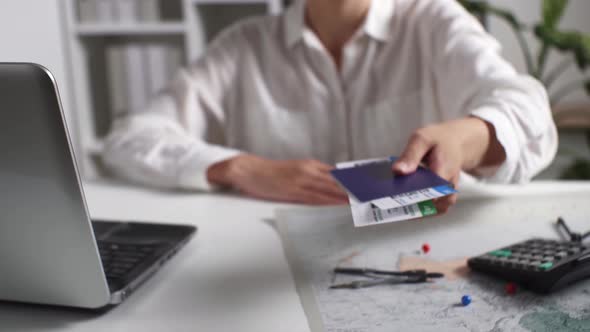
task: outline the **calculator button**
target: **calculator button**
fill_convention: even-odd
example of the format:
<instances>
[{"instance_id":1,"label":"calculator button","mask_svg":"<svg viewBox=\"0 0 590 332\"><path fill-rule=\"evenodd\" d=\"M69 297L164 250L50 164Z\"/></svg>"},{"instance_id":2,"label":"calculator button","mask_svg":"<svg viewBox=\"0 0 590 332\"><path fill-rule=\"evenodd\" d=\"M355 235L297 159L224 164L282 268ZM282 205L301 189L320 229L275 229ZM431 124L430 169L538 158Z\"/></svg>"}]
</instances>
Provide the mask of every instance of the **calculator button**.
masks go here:
<instances>
[{"instance_id":1,"label":"calculator button","mask_svg":"<svg viewBox=\"0 0 590 332\"><path fill-rule=\"evenodd\" d=\"M555 259L555 257L551 256L547 256L543 258L544 261L549 262L553 262Z\"/></svg>"},{"instance_id":2,"label":"calculator button","mask_svg":"<svg viewBox=\"0 0 590 332\"><path fill-rule=\"evenodd\" d=\"M543 270L549 270L552 266L553 268L553 263L551 262L545 262L541 264L540 263L539 268L541 268Z\"/></svg>"},{"instance_id":3,"label":"calculator button","mask_svg":"<svg viewBox=\"0 0 590 332\"><path fill-rule=\"evenodd\" d=\"M489 253L489 254L496 257L508 257L512 256L512 251L510 250L496 250Z\"/></svg>"}]
</instances>

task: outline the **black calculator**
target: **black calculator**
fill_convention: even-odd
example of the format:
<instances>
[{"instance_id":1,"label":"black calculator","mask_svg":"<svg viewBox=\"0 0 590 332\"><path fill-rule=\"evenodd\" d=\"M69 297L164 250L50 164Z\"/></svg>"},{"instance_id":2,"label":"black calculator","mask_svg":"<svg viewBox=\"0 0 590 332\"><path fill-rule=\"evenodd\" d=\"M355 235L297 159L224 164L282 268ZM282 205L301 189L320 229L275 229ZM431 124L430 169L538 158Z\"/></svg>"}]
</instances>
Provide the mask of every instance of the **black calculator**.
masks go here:
<instances>
[{"instance_id":1,"label":"black calculator","mask_svg":"<svg viewBox=\"0 0 590 332\"><path fill-rule=\"evenodd\" d=\"M549 293L555 291L582 279L590 278L590 247L578 241L563 241L543 239L532 239L509 246L491 251L468 260L468 265L472 270L495 276L511 282L515 282L526 288L538 293Z\"/></svg>"}]
</instances>

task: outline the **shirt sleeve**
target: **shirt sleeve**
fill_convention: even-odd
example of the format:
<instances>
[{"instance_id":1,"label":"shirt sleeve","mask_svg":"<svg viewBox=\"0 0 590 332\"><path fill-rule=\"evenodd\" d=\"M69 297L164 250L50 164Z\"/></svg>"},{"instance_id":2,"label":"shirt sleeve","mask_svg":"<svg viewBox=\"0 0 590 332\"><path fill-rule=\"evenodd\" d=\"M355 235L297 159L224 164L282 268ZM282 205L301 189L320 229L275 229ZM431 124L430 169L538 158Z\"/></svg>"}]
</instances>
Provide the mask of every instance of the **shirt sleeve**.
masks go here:
<instances>
[{"instance_id":1,"label":"shirt sleeve","mask_svg":"<svg viewBox=\"0 0 590 332\"><path fill-rule=\"evenodd\" d=\"M550 163L554 157L557 149L557 132L552 117L546 91L540 83L531 77L517 73L511 65L500 56L500 44L484 30L479 22L454 0L433 1L430 9L431 29L426 37L431 48L434 79L436 85L437 97L444 120L470 115L478 117L490 123L495 130L496 136L505 151L506 158L503 164L482 176L483 181L505 183L516 183L528 181Z\"/></svg>"},{"instance_id":2,"label":"shirt sleeve","mask_svg":"<svg viewBox=\"0 0 590 332\"><path fill-rule=\"evenodd\" d=\"M181 70L167 87L155 97L145 111L138 114L128 116L115 122L111 131L105 141L102 160L106 167L115 175L140 184L167 189L210 190L215 188L206 180L206 171L212 164L228 159L241 153L240 151L209 142L207 138L216 130L218 137L224 137L223 130L225 122L224 100L235 74L240 40L235 29L221 34L210 46L206 54L188 68Z\"/></svg>"}]
</instances>

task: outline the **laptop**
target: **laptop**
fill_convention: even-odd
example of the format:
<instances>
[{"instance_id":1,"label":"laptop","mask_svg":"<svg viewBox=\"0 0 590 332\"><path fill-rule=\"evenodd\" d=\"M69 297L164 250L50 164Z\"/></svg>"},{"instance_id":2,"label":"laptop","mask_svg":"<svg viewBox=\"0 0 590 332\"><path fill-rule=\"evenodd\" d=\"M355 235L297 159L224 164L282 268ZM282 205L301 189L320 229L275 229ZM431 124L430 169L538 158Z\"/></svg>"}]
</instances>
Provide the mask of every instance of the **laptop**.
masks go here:
<instances>
[{"instance_id":1,"label":"laptop","mask_svg":"<svg viewBox=\"0 0 590 332\"><path fill-rule=\"evenodd\" d=\"M119 304L152 275L184 245L196 232L195 226L130 222L91 220L87 208L55 81L50 72L42 66L28 63L0 63L0 300L93 309L106 308Z\"/></svg>"}]
</instances>

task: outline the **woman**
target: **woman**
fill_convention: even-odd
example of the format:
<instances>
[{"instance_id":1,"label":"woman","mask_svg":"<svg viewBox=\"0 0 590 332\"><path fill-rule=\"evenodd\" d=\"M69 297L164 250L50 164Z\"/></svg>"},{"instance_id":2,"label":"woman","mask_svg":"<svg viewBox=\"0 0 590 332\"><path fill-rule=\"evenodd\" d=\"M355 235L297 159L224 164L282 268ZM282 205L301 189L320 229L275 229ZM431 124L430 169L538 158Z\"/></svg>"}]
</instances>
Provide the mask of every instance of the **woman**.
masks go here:
<instances>
[{"instance_id":1,"label":"woman","mask_svg":"<svg viewBox=\"0 0 590 332\"><path fill-rule=\"evenodd\" d=\"M328 173L336 162L393 155L401 156L392 169L397 173L410 174L422 161L441 176L456 184L463 170L484 180L502 183L527 181L551 161L556 151L557 137L544 88L530 77L519 75L499 54L499 45L455 0L298 0L281 16L249 19L238 23L221 33L209 47L205 55L177 76L167 89L157 97L145 113L128 118L117 124L107 141L104 160L117 174L140 183L168 188L207 190L217 187L230 187L257 198L313 204L337 204L346 202L346 196ZM456 201L455 196L437 201L437 209L444 211Z\"/></svg>"}]
</instances>

